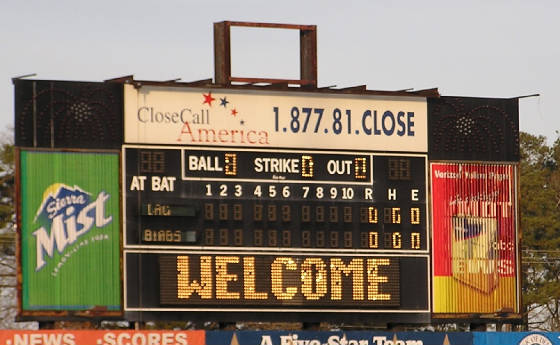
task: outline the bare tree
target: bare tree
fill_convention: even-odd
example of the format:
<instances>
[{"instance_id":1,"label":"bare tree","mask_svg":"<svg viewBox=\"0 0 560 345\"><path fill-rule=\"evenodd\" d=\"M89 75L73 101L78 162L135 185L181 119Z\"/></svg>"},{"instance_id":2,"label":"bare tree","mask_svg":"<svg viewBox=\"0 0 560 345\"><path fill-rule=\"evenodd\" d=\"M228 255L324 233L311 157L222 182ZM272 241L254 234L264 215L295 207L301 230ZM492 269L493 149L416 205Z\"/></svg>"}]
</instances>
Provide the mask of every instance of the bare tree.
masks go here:
<instances>
[{"instance_id":1,"label":"bare tree","mask_svg":"<svg viewBox=\"0 0 560 345\"><path fill-rule=\"evenodd\" d=\"M16 259L14 255L15 235L8 233L0 234L0 246L2 249L0 252L0 329L37 329L37 322L15 322L15 318L17 313L17 302Z\"/></svg>"},{"instance_id":2,"label":"bare tree","mask_svg":"<svg viewBox=\"0 0 560 345\"><path fill-rule=\"evenodd\" d=\"M15 232L16 234L14 207L14 176L15 172L14 161L14 148L11 131L0 135L0 329L33 329L37 328L37 323L33 322L27 322L19 323L14 321L17 313L17 282L16 278L17 270L15 254Z\"/></svg>"}]
</instances>

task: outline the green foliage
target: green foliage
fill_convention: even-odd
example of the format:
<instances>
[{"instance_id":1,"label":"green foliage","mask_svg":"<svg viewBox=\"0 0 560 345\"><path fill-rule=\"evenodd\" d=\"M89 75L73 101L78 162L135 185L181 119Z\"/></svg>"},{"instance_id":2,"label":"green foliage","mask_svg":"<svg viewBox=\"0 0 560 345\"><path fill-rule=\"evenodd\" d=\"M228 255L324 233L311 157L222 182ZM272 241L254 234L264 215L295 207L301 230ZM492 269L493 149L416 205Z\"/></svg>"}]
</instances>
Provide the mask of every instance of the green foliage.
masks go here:
<instances>
[{"instance_id":1,"label":"green foliage","mask_svg":"<svg viewBox=\"0 0 560 345\"><path fill-rule=\"evenodd\" d=\"M523 231L523 244L529 248L536 250L552 250L560 248L560 214L558 206L560 187L558 183L560 172L558 168L559 162L554 154L555 150L560 151L559 147L547 147L544 136L536 137L522 132L521 137L521 191L520 196L521 206L521 227Z\"/></svg>"},{"instance_id":2,"label":"green foliage","mask_svg":"<svg viewBox=\"0 0 560 345\"><path fill-rule=\"evenodd\" d=\"M560 331L560 138L552 146L548 146L544 137L521 133L520 138L521 159L520 168L520 204L523 251L524 276L523 287L523 299L529 319L529 328L553 331Z\"/></svg>"}]
</instances>

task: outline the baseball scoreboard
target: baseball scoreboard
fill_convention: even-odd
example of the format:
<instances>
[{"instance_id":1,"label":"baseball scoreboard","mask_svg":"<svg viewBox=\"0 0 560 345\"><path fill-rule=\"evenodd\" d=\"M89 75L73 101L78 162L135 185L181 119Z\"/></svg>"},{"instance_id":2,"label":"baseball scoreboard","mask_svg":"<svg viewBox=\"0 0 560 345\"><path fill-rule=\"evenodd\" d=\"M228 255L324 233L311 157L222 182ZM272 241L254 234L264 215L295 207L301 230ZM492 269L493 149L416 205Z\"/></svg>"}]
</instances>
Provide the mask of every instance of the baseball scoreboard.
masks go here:
<instances>
[{"instance_id":1,"label":"baseball scoreboard","mask_svg":"<svg viewBox=\"0 0 560 345\"><path fill-rule=\"evenodd\" d=\"M362 86L345 88L317 87L315 26L226 22L214 24L215 82L140 81L128 76L99 83L31 80L14 78L17 216L19 316L30 320L116 317L131 321L288 321L329 322L429 323L433 320L521 320L521 280L518 225L519 100L441 96L437 90L372 91ZM230 26L300 29L300 80L231 77Z\"/></svg>"},{"instance_id":2,"label":"baseball scoreboard","mask_svg":"<svg viewBox=\"0 0 560 345\"><path fill-rule=\"evenodd\" d=\"M426 321L430 315L430 242L427 211L426 99L418 97L402 99L377 96L324 95L313 93L238 91L226 89L166 88L155 86L125 86L125 144L122 148L122 166L125 311L130 318L162 312L215 312L218 319L242 313L270 317L278 312L312 313L315 320L336 315L394 316L393 320Z\"/></svg>"},{"instance_id":3,"label":"baseball scoreboard","mask_svg":"<svg viewBox=\"0 0 560 345\"><path fill-rule=\"evenodd\" d=\"M41 128L18 135L18 225L21 241L21 315L28 317L60 315L64 319L88 313L137 321L148 320L277 321L289 318L294 321L428 323L437 318L490 319L517 318L520 304L516 190L518 185L516 155L491 149L486 157L470 146L460 152L452 151L455 139L467 143L463 136L478 129L461 114L448 117L447 101L474 108L497 109L512 107L511 100L448 99L432 100L416 96L249 89L156 85L126 84L113 91L124 96L107 121L122 115L122 131L116 126L117 137L85 137L79 149L74 138L60 139L25 141L33 134L66 132ZM20 131L37 116L32 109L50 109L51 98L33 104L35 87L44 94L65 94L77 84L59 84L60 92L51 92L51 82L21 82L18 90L29 100L18 106L22 113ZM64 118L75 111L78 119L86 113L83 105L71 103L59 115ZM513 124L494 129L496 133L517 127ZM484 142L484 131L472 143Z\"/></svg>"},{"instance_id":4,"label":"baseball scoreboard","mask_svg":"<svg viewBox=\"0 0 560 345\"><path fill-rule=\"evenodd\" d=\"M179 309L195 310L203 308L270 310L274 309L316 311L335 310L373 311L378 310L411 311L428 309L428 242L426 208L426 156L421 154L410 155L364 152L195 147L149 146L126 145L123 150L125 201L125 246L130 249L126 257L129 270L128 286L146 285L146 296L134 294L128 305L132 310ZM147 285L145 276L152 277Z\"/></svg>"}]
</instances>

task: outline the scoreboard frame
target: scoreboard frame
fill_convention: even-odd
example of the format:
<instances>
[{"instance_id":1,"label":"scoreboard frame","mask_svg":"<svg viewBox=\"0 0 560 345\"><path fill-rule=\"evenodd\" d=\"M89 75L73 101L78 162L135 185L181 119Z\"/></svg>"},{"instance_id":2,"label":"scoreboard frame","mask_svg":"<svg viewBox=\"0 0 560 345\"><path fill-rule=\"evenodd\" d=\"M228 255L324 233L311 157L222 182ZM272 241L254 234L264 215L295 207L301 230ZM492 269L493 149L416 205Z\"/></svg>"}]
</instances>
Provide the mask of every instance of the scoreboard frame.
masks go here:
<instances>
[{"instance_id":1,"label":"scoreboard frame","mask_svg":"<svg viewBox=\"0 0 560 345\"><path fill-rule=\"evenodd\" d=\"M404 317L411 322L428 322L430 315L430 242L428 234L429 225L427 194L428 163L426 154L408 154L398 153L334 150L253 149L232 147L223 148L188 146L124 145L122 150L123 222L124 251L123 255L124 281L124 311L132 318L151 313L166 312L170 318L177 312L196 312L204 311L207 316L215 313L228 319L227 313L232 313L238 317L253 318L257 315L266 314L270 317L277 312L296 312L303 318L310 313L317 319L327 315L339 315L340 320L350 317L379 316L397 322ZM165 191L140 191L138 182L131 188L139 166L137 159L141 150L147 151L178 151L181 155L181 164L174 163L173 192L180 193L185 200L202 197L196 194L186 198L185 191L198 186L199 194L206 192L205 185L209 183L242 183L246 185L324 186L328 185L337 187L352 186L375 189L375 184L381 183L375 164L379 161L386 165L389 158L414 159L414 167L421 167L421 178L415 177L417 204L421 205L422 249L376 249L356 247L354 241L351 248L309 248L289 246L231 246L185 245L164 243L148 244L130 240L130 232L140 231L135 220L145 217L145 201L149 200L153 204L166 205ZM255 163L256 157L274 154L291 157L295 155L320 157L368 157L368 174L365 178L366 182L328 181L323 178L304 180L294 177L276 178L251 177L185 176L186 154L212 152L217 153L208 160L223 167L223 154L232 152L248 155ZM202 255L212 264L211 290L212 297L206 300L198 298L196 302L182 301L169 302L154 300L154 295L159 295L164 288L156 282L169 280L169 275L165 276L157 271L162 268L157 258L170 255L192 258L189 269L194 272L187 283L196 286L189 296L201 295L201 288L196 285L202 278L198 261ZM390 283L398 285L398 300L387 303L371 301L379 298L371 294L356 292L358 297L365 299L359 303L349 301L350 286L355 290L373 291L386 282L376 285L375 278L368 279L368 271L377 260L397 267L397 281ZM295 286L298 282L284 280L284 287L263 287L262 281L271 270L286 276L305 267L311 275L323 274L330 281L320 286L316 283L302 280L302 284L307 284L307 292L313 291L311 298L319 298L323 301L313 303L305 299L302 289ZM257 301L247 299L243 302L216 300L218 280L226 289L221 296L247 297L248 291L257 294ZM337 205L354 205L356 200L330 200L326 194L325 200L315 199L314 204ZM296 204L302 200L290 193L290 198L281 199L281 187L276 198L262 198L271 203L278 202ZM345 281L341 303L332 303L332 287ZM388 201L380 200L388 192L384 190L373 195L371 200L362 200L362 203L374 204ZM299 290L286 299L299 299L299 302L285 302L274 300L291 289ZM195 207L196 211L189 213L182 210L184 217L159 216L166 219L185 219L201 212L201 207ZM342 280L333 277L340 272L331 273L334 261L343 267ZM252 203L259 199L254 194L246 197L242 196L236 200ZM240 281L257 277L257 286ZM215 200L228 201L235 196L223 197L212 195ZM146 189L150 189L150 175L145 173ZM412 181L395 181L399 186L404 183L411 188ZM160 171L160 175L170 176L168 167ZM326 168L324 158L322 163L317 163L315 169ZM218 267L218 260L226 260L225 266ZM301 228L295 227L292 231L301 234ZM247 264L255 270L248 274ZM381 281L390 279L380 273ZM353 264L362 271L349 269ZM131 203L138 213L131 213ZM154 195L160 195L159 203L154 199ZM397 205L397 200L391 200L391 206ZM147 275L152 276L150 280L140 278ZM301 160L294 164L301 168ZM356 279L362 287L355 287ZM252 169L246 163L242 168ZM152 268L143 268L141 262ZM140 202L144 193L148 196ZM131 160L131 151L135 159ZM353 223L357 223L355 214ZM355 172L348 171L349 176Z\"/></svg>"}]
</instances>

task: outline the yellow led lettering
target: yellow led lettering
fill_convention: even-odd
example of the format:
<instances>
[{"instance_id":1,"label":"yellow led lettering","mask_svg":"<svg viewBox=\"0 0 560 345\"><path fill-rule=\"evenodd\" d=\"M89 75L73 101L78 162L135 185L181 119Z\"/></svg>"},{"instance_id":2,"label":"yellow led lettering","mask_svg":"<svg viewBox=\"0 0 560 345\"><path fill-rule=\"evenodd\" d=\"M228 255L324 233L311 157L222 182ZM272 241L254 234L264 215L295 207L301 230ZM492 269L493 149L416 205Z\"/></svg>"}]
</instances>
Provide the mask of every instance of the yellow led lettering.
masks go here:
<instances>
[{"instance_id":1,"label":"yellow led lettering","mask_svg":"<svg viewBox=\"0 0 560 345\"><path fill-rule=\"evenodd\" d=\"M303 294L307 300L318 300L327 293L327 276L326 265L322 259L318 258L306 258L301 267L301 277L302 285L301 289ZM315 292L312 291L315 284Z\"/></svg>"},{"instance_id":2,"label":"yellow led lettering","mask_svg":"<svg viewBox=\"0 0 560 345\"><path fill-rule=\"evenodd\" d=\"M158 203L154 204L149 203L146 205L147 215L154 216L170 216L171 214L170 206L168 205L162 205Z\"/></svg>"},{"instance_id":3,"label":"yellow led lettering","mask_svg":"<svg viewBox=\"0 0 560 345\"><path fill-rule=\"evenodd\" d=\"M152 230L148 229L144 229L144 241L152 241Z\"/></svg>"},{"instance_id":4,"label":"yellow led lettering","mask_svg":"<svg viewBox=\"0 0 560 345\"><path fill-rule=\"evenodd\" d=\"M255 257L243 257L244 282L244 298L249 300L268 299L268 293L264 292L256 292L255 275Z\"/></svg>"},{"instance_id":5,"label":"yellow led lettering","mask_svg":"<svg viewBox=\"0 0 560 345\"><path fill-rule=\"evenodd\" d=\"M353 300L364 300L364 296L363 259L353 258L348 265L345 265L341 258L333 258L330 260L331 280L331 300L342 300L342 273L346 276L352 275L353 296Z\"/></svg>"},{"instance_id":6,"label":"yellow led lettering","mask_svg":"<svg viewBox=\"0 0 560 345\"><path fill-rule=\"evenodd\" d=\"M224 169L225 167L225 175L232 176L236 176L237 174L237 154L235 153L225 153L225 159L224 157L225 164Z\"/></svg>"},{"instance_id":7,"label":"yellow led lettering","mask_svg":"<svg viewBox=\"0 0 560 345\"><path fill-rule=\"evenodd\" d=\"M165 242L165 230L159 230L157 233L157 241L163 242L164 240Z\"/></svg>"},{"instance_id":8,"label":"yellow led lettering","mask_svg":"<svg viewBox=\"0 0 560 345\"><path fill-rule=\"evenodd\" d=\"M391 300L391 294L386 294L380 293L379 285L388 282L388 277L379 275L379 266L390 266L390 260L388 259L369 258L371 259L367 259L367 274L368 286L367 299L370 300L376 301Z\"/></svg>"},{"instance_id":9,"label":"yellow led lettering","mask_svg":"<svg viewBox=\"0 0 560 345\"><path fill-rule=\"evenodd\" d=\"M399 224L401 223L401 219L400 208L393 208L391 209L391 213L392 223L395 224Z\"/></svg>"},{"instance_id":10,"label":"yellow led lettering","mask_svg":"<svg viewBox=\"0 0 560 345\"><path fill-rule=\"evenodd\" d=\"M420 242L421 236L420 238L420 233L411 233L411 248L414 249L420 249Z\"/></svg>"},{"instance_id":11,"label":"yellow led lettering","mask_svg":"<svg viewBox=\"0 0 560 345\"><path fill-rule=\"evenodd\" d=\"M310 178L314 176L314 166L313 157L308 155L303 155L301 158L301 163L302 161L301 168L301 176L304 177L308 177Z\"/></svg>"},{"instance_id":12,"label":"yellow led lettering","mask_svg":"<svg viewBox=\"0 0 560 345\"><path fill-rule=\"evenodd\" d=\"M241 295L237 292L232 292L228 291L228 282L233 281L237 281L239 277L235 274L228 273L228 264L236 264L240 262L239 257L235 256L215 256L216 276L216 299L239 299Z\"/></svg>"},{"instance_id":13,"label":"yellow led lettering","mask_svg":"<svg viewBox=\"0 0 560 345\"><path fill-rule=\"evenodd\" d=\"M354 159L355 175L355 179L366 179L367 177L367 159L364 157L358 157Z\"/></svg>"},{"instance_id":14,"label":"yellow led lettering","mask_svg":"<svg viewBox=\"0 0 560 345\"><path fill-rule=\"evenodd\" d=\"M416 207L412 207L410 211L410 220L411 224L420 224L420 209Z\"/></svg>"},{"instance_id":15,"label":"yellow led lettering","mask_svg":"<svg viewBox=\"0 0 560 345\"><path fill-rule=\"evenodd\" d=\"M379 239L378 232L369 232L368 235L368 247L371 248L378 248L379 244Z\"/></svg>"},{"instance_id":16,"label":"yellow led lettering","mask_svg":"<svg viewBox=\"0 0 560 345\"><path fill-rule=\"evenodd\" d=\"M392 247L398 249L402 248L402 236L399 232L395 232L393 233L392 234Z\"/></svg>"},{"instance_id":17,"label":"yellow led lettering","mask_svg":"<svg viewBox=\"0 0 560 345\"><path fill-rule=\"evenodd\" d=\"M297 292L297 287L289 286L284 291L283 280L283 267L285 266L287 270L291 270L293 271L297 270L297 264L292 258L288 257L277 257L271 265L271 281L272 285L271 288L273 293L277 299L282 300L291 300Z\"/></svg>"},{"instance_id":18,"label":"yellow led lettering","mask_svg":"<svg viewBox=\"0 0 560 345\"><path fill-rule=\"evenodd\" d=\"M189 258L188 256L177 256L177 299L189 299L194 291L203 299L212 299L212 283L213 279L212 272L212 258L209 256L200 256L200 283L196 280L190 281Z\"/></svg>"},{"instance_id":19,"label":"yellow led lettering","mask_svg":"<svg viewBox=\"0 0 560 345\"><path fill-rule=\"evenodd\" d=\"M378 212L376 207L371 206L369 207L368 208L368 223L374 224L378 223Z\"/></svg>"}]
</instances>

